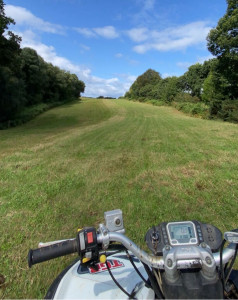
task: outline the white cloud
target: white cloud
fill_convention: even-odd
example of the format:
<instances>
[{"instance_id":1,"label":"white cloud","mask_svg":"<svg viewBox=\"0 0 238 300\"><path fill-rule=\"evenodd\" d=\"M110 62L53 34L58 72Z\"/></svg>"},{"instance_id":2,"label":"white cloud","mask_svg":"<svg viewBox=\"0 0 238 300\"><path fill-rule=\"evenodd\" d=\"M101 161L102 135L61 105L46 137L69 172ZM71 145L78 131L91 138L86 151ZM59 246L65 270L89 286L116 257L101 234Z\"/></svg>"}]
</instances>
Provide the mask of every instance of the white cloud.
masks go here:
<instances>
[{"instance_id":1,"label":"white cloud","mask_svg":"<svg viewBox=\"0 0 238 300\"><path fill-rule=\"evenodd\" d=\"M89 96L96 97L100 95L107 96L116 97L124 95L125 93L133 82L135 77L129 75L121 76L121 75L107 79L91 75L91 69L75 64L65 57L59 56L53 46L49 46L40 42L37 35L36 35L30 30L22 32L14 32L22 37L21 47L29 47L36 50L39 55L47 62L49 62L58 67L76 74L80 80L82 80L86 83L85 95Z\"/></svg>"},{"instance_id":2,"label":"white cloud","mask_svg":"<svg viewBox=\"0 0 238 300\"><path fill-rule=\"evenodd\" d=\"M113 76L107 79L91 75L91 69L87 67L74 63L65 57L59 56L55 48L51 45L47 45L41 42L40 37L40 33L44 32L55 33L63 33L64 30L62 26L47 22L33 15L31 12L24 8L10 5L6 5L5 7L7 15L13 18L16 22L18 32L13 32L22 37L21 47L29 47L36 50L39 55L47 62L49 62L58 67L76 74L80 80L84 81L86 85L85 95L95 97L100 96L98 95L117 97L123 95L127 91L134 80L132 80L133 76L128 75L122 76ZM93 37L100 36L109 39L117 38L119 35L113 26L105 26L105 27L89 29L87 28L77 28L76 30L80 33L88 37ZM80 44L81 51L88 51L91 49L86 45Z\"/></svg>"},{"instance_id":3,"label":"white cloud","mask_svg":"<svg viewBox=\"0 0 238 300\"><path fill-rule=\"evenodd\" d=\"M148 34L148 29L143 27L144 28L134 28L125 32L129 37L132 41L137 42L142 42L148 39L149 33Z\"/></svg>"},{"instance_id":4,"label":"white cloud","mask_svg":"<svg viewBox=\"0 0 238 300\"><path fill-rule=\"evenodd\" d=\"M116 31L114 27L112 26L104 26L106 27L99 28L95 28L93 29L95 33L99 34L98 35L108 39L113 39L118 37L119 35Z\"/></svg>"},{"instance_id":5,"label":"white cloud","mask_svg":"<svg viewBox=\"0 0 238 300\"><path fill-rule=\"evenodd\" d=\"M97 28L75 28L76 31L83 35L87 37L102 37L108 39L114 39L120 36L120 34L123 34L130 38L134 42L138 44L133 47L133 50L138 53L142 54L150 50L162 51L181 50L185 49L188 47L201 44L205 44L206 37L209 32L211 28L207 22L201 21L193 22L189 24L184 25L175 27L171 27L160 31L156 30L151 30L146 27L138 27L127 30L119 33L113 26L108 26ZM148 9L151 7L154 2L147 1Z\"/></svg>"},{"instance_id":6,"label":"white cloud","mask_svg":"<svg viewBox=\"0 0 238 300\"><path fill-rule=\"evenodd\" d=\"M80 48L82 49L82 52L86 51L90 51L91 48L89 46L82 44L80 44Z\"/></svg>"},{"instance_id":7,"label":"white cloud","mask_svg":"<svg viewBox=\"0 0 238 300\"><path fill-rule=\"evenodd\" d=\"M145 10L149 10L149 11L153 9L155 4L155 0L145 0L144 4L144 8Z\"/></svg>"},{"instance_id":8,"label":"white cloud","mask_svg":"<svg viewBox=\"0 0 238 300\"><path fill-rule=\"evenodd\" d=\"M29 11L26 9L22 7L10 5L6 5L5 7L5 11L7 16L12 17L17 24L17 26L21 26L25 25L29 26L33 29L36 29L40 31L51 33L63 34L64 33L64 29L61 25L53 24L49 22L47 22L35 16Z\"/></svg>"},{"instance_id":9,"label":"white cloud","mask_svg":"<svg viewBox=\"0 0 238 300\"><path fill-rule=\"evenodd\" d=\"M122 58L123 56L123 54L121 53L116 53L115 56L117 58Z\"/></svg>"},{"instance_id":10,"label":"white cloud","mask_svg":"<svg viewBox=\"0 0 238 300\"><path fill-rule=\"evenodd\" d=\"M89 38L92 37L96 37L96 35L91 29L87 28L74 28L78 33L84 35L84 36Z\"/></svg>"},{"instance_id":11,"label":"white cloud","mask_svg":"<svg viewBox=\"0 0 238 300\"><path fill-rule=\"evenodd\" d=\"M15 33L22 37L21 47L24 48L24 47L28 47L36 50L39 55L47 62L49 62L56 66L57 66L65 70L70 71L77 74L82 80L88 77L91 71L87 68L84 68L78 65L73 64L71 61L64 57L58 56L55 49L53 46L49 46L40 42L37 36L30 30L26 30L28 31L21 32L17 32Z\"/></svg>"},{"instance_id":12,"label":"white cloud","mask_svg":"<svg viewBox=\"0 0 238 300\"><path fill-rule=\"evenodd\" d=\"M90 76L86 82L86 95L94 97L101 96L99 95L106 96L117 97L122 96L124 95L126 91L128 91L130 87L137 77L126 74L119 74L115 77L108 79L101 78L94 76Z\"/></svg>"},{"instance_id":13,"label":"white cloud","mask_svg":"<svg viewBox=\"0 0 238 300\"><path fill-rule=\"evenodd\" d=\"M128 59L129 64L134 66L139 64L140 62L136 60L132 59Z\"/></svg>"},{"instance_id":14,"label":"white cloud","mask_svg":"<svg viewBox=\"0 0 238 300\"><path fill-rule=\"evenodd\" d=\"M159 18L159 16L156 9L155 8L156 0L134 0L138 6L140 8L136 12L131 14L130 16L130 20L139 27L144 27L149 25L147 24L152 24L156 25Z\"/></svg>"},{"instance_id":15,"label":"white cloud","mask_svg":"<svg viewBox=\"0 0 238 300\"><path fill-rule=\"evenodd\" d=\"M143 54L149 50L153 49L152 48L152 45L148 44L141 44L143 45L138 45L134 47L133 48L134 51L140 54Z\"/></svg>"},{"instance_id":16,"label":"white cloud","mask_svg":"<svg viewBox=\"0 0 238 300\"><path fill-rule=\"evenodd\" d=\"M211 28L207 22L199 21L201 22L195 22L188 24L176 27L177 28L168 28L164 30L160 31L152 30L150 31L145 28L141 32L142 34L141 39L145 38L145 35L147 35L147 39L145 42L135 46L133 49L136 52L142 54L150 50L164 51L179 50L186 49L187 47L197 45L205 42L206 37ZM136 38L136 35L128 35L134 42ZM133 30L136 32L134 28L129 32L133 32Z\"/></svg>"},{"instance_id":17,"label":"white cloud","mask_svg":"<svg viewBox=\"0 0 238 300\"><path fill-rule=\"evenodd\" d=\"M93 37L97 37L99 36L108 39L113 39L119 37L119 33L116 30L114 26L104 26L106 27L91 28L93 29L87 28L74 28L77 32L89 38Z\"/></svg>"}]
</instances>

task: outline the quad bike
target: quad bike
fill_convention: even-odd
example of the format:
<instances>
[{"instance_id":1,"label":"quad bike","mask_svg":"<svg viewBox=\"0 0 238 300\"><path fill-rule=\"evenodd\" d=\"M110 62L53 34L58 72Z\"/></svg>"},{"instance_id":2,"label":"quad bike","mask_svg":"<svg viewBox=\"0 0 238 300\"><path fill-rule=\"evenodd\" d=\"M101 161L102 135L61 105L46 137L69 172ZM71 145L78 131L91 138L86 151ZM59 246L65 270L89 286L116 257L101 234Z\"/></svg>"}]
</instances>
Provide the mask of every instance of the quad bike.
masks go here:
<instances>
[{"instance_id":1,"label":"quad bike","mask_svg":"<svg viewBox=\"0 0 238 300\"><path fill-rule=\"evenodd\" d=\"M146 244L153 254L149 254L141 249L125 235L121 210L115 210L104 213L105 224L100 224L97 230L93 227L86 227L78 230L76 238L39 244L39 249L29 250L28 259L29 266L58 257L77 252L79 257L58 276L49 289L45 297L47 299L118 299L126 298L135 299L165 299L180 298L231 299L238 298L238 272L233 267L237 254L238 246L238 230L233 230L225 233L223 238L219 229L212 225L196 221L164 222L157 225L148 230L145 237ZM227 242L228 246L224 247Z\"/></svg>"}]
</instances>

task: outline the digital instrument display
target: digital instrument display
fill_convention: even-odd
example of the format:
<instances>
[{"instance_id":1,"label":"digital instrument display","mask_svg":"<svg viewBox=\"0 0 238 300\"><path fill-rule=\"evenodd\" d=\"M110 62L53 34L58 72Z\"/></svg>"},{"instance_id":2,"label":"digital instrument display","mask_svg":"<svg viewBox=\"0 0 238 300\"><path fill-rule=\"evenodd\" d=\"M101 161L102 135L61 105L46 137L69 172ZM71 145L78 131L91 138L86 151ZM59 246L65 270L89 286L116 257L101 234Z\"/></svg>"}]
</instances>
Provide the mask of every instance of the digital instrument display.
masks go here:
<instances>
[{"instance_id":1,"label":"digital instrument display","mask_svg":"<svg viewBox=\"0 0 238 300\"><path fill-rule=\"evenodd\" d=\"M192 222L189 221L185 222L175 222L169 223L167 224L167 228L169 239L171 245L188 245L197 244L198 242L195 226Z\"/></svg>"}]
</instances>

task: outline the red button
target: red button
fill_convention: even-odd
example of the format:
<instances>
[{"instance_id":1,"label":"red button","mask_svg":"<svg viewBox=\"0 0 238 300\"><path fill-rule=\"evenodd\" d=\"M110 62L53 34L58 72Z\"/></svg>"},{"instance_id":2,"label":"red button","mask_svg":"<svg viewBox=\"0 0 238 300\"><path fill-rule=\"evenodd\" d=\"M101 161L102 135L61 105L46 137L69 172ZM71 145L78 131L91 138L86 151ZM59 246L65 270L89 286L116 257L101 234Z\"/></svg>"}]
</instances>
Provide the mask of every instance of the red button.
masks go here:
<instances>
[{"instance_id":1,"label":"red button","mask_svg":"<svg viewBox=\"0 0 238 300\"><path fill-rule=\"evenodd\" d=\"M93 232L89 232L88 231L87 236L88 243L93 243Z\"/></svg>"}]
</instances>

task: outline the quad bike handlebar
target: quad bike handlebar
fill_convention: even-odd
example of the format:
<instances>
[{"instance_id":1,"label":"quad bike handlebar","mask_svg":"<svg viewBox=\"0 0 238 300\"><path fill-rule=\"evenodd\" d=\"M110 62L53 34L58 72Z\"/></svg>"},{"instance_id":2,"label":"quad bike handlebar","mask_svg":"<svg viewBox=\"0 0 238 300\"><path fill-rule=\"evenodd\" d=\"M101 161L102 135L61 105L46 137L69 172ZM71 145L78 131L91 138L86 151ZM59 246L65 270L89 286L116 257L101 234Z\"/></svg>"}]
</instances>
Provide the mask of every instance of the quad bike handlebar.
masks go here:
<instances>
[{"instance_id":1,"label":"quad bike handlebar","mask_svg":"<svg viewBox=\"0 0 238 300\"><path fill-rule=\"evenodd\" d=\"M215 226L197 221L162 222L148 230L145 236L145 241L152 254L150 254L143 250L125 235L121 209L108 212L104 212L105 224L100 224L97 230L93 227L85 227L78 230L76 238L45 243L40 243L37 249L30 250L28 256L28 262L29 266L55 258L73 253L78 253L79 257L79 265L84 268L98 270L99 262L106 265L112 279L121 290L130 298L134 298L133 293L129 294L116 280L110 271L109 264L107 257L121 251L126 251L127 256L140 277L145 282L145 286L151 288L154 292L157 298L216 298L231 297L228 295L235 295L237 298L238 285L236 282L237 276L233 267L238 251L238 230L233 230L222 235L221 231ZM140 260L149 279L144 278L132 260L131 254ZM224 248L226 242L228 242L228 246Z\"/></svg>"},{"instance_id":2,"label":"quad bike handlebar","mask_svg":"<svg viewBox=\"0 0 238 300\"><path fill-rule=\"evenodd\" d=\"M29 267L30 267L35 264L50 260L59 257L63 256L77 252L77 243L76 239L71 239L67 240L64 240L56 242L52 242L48 243L50 245L44 246L43 247L43 242L41 247L33 250L31 248L28 254L28 263Z\"/></svg>"},{"instance_id":3,"label":"quad bike handlebar","mask_svg":"<svg viewBox=\"0 0 238 300\"><path fill-rule=\"evenodd\" d=\"M208 246L204 244L197 246L189 246L173 247L166 246L165 252L167 252L166 259L148 253L141 249L132 241L122 233L114 232L109 232L102 224L101 228L101 232L97 234L97 244L102 249L108 248L111 243L121 243L124 247L130 251L140 260L147 265L154 268L161 269L176 267L177 269L188 268L186 269L198 267L198 265L212 267L210 265L219 266L220 262L220 252L212 253ZM75 238L76 239L71 239L39 244L39 248L33 250L31 249L28 254L28 263L29 267L35 264L39 263L59 257L78 252L80 254L79 240ZM223 264L227 263L235 254L236 244L231 243L223 251L222 256Z\"/></svg>"}]
</instances>

